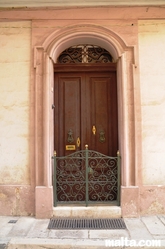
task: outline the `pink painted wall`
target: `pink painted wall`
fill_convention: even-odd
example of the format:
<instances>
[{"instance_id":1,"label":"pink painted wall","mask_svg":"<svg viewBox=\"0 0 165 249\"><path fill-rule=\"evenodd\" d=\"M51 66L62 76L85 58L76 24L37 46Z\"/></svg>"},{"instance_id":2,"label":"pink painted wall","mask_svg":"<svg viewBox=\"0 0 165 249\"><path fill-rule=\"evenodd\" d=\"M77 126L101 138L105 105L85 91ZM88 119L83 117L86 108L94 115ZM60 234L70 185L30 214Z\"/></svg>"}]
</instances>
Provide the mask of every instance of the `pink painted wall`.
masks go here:
<instances>
[{"instance_id":1,"label":"pink painted wall","mask_svg":"<svg viewBox=\"0 0 165 249\"><path fill-rule=\"evenodd\" d=\"M53 94L50 90L53 86L53 73L50 68L48 72L47 64L50 56L54 61L59 53L68 46L73 45L74 39L68 37L78 33L85 34L80 38L75 38L76 41L94 42L94 37L98 37L95 42L106 46L108 39L116 46L118 57L118 74L119 96L126 96L119 105L122 110L122 105L127 106L121 113L121 123L119 123L121 155L123 159L122 166L122 186L121 206L123 216L136 216L140 214L159 213L165 213L165 189L163 180L165 175L164 165L165 159L165 139L163 133L163 125L165 121L164 115L165 105L163 91L165 92L163 83L165 79L163 68L165 61L165 56L161 56L161 62L158 55L164 52L162 40L165 36L165 9L157 7L124 7L76 8L72 7L65 9L43 9L45 8L6 10L0 10L1 28L9 22L10 27L16 28L15 23L22 24L21 29L27 31L26 22L30 23L28 37L29 41L26 53L25 59L30 58L30 62L26 69L30 71L26 85L27 105L29 109L28 126L24 143L20 144L18 149L26 148L25 157L19 170L23 169L24 178L20 181L18 176L13 180L13 174L8 181L4 176L0 183L0 215L36 215L40 217L50 217L53 209L52 203L51 172L51 156L53 152L52 133L53 122L52 111L49 107L53 100ZM0 170L0 175L4 167L3 173L12 172L14 167L14 162L10 162L9 169L5 168L6 159L12 155L12 147L9 143L9 149ZM10 37L0 28L0 34L6 43ZM5 55L1 59L0 64L5 65ZM128 150L125 146L125 136L128 140ZM1 77L1 86L5 85L5 80ZM18 81L22 80L18 72L16 76ZM48 199L44 199L43 193L47 193ZM7 73L13 78L11 69ZM5 96L4 87L0 94ZM155 71L155 63L160 66ZM16 133L13 138L16 143L17 139ZM21 94L18 99L21 106ZM12 59L9 65L14 66ZM152 115L156 115L160 111L156 119ZM15 130L15 122L11 126ZM15 160L16 165L20 158L19 158ZM155 74L155 81L151 80ZM162 190L156 195L159 188ZM0 39L0 47L3 45ZM0 76L4 73L0 70ZM19 54L23 53L20 48ZM3 150L6 145L2 144ZM24 47L23 42L20 47ZM28 52L30 57L26 57ZM5 126L2 121L1 126ZM19 39L23 38L23 34Z\"/></svg>"}]
</instances>

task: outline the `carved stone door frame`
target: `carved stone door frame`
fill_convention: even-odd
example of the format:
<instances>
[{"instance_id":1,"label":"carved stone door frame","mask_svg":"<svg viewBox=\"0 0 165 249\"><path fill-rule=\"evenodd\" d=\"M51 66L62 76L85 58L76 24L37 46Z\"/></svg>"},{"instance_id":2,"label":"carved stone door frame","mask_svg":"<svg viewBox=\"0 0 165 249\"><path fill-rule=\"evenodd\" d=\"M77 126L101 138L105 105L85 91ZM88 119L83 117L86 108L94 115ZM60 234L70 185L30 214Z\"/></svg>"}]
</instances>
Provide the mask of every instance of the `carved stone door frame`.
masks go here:
<instances>
[{"instance_id":1,"label":"carved stone door frame","mask_svg":"<svg viewBox=\"0 0 165 249\"><path fill-rule=\"evenodd\" d=\"M141 163L141 125L140 102L140 89L138 77L138 72L136 50L135 46L127 46L123 39L118 35L110 30L103 27L89 24L83 24L60 29L54 32L39 46L35 47L34 55L35 83L35 162L36 184L36 217L50 217L52 213L53 207L52 172L52 166L51 157L53 153L53 110L52 112L53 96L54 66L60 53L67 48L75 44L86 43L94 44L102 47L109 51L117 63L117 77L118 99L119 140L119 148L122 159L121 164L122 171L121 188L121 206L123 215L133 202L134 208L134 213L138 214L138 201L139 189L138 187L141 181L140 169ZM127 197L129 192L131 204L124 202L126 195Z\"/></svg>"}]
</instances>

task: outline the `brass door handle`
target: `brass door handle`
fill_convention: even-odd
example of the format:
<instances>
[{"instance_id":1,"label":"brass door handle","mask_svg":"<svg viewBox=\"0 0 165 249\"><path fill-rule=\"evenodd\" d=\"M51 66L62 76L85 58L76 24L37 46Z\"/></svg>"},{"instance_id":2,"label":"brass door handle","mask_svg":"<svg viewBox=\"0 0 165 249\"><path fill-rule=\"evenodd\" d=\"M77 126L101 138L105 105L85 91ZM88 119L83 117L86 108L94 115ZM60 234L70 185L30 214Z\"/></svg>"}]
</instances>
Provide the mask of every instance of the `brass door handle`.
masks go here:
<instances>
[{"instance_id":1,"label":"brass door handle","mask_svg":"<svg viewBox=\"0 0 165 249\"><path fill-rule=\"evenodd\" d=\"M77 139L77 147L79 148L80 147L80 143L81 143L79 136Z\"/></svg>"},{"instance_id":2,"label":"brass door handle","mask_svg":"<svg viewBox=\"0 0 165 249\"><path fill-rule=\"evenodd\" d=\"M93 135L97 134L96 133L96 129L95 125L93 125L92 130Z\"/></svg>"}]
</instances>

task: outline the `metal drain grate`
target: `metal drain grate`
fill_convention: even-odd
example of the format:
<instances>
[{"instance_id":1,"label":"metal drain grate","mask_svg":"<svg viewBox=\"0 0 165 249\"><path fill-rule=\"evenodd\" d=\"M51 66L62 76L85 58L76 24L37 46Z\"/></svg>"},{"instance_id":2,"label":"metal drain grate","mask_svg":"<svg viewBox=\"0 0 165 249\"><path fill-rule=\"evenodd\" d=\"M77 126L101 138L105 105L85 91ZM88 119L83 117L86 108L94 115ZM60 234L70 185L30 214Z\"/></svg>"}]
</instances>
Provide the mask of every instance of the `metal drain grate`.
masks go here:
<instances>
[{"instance_id":1,"label":"metal drain grate","mask_svg":"<svg viewBox=\"0 0 165 249\"><path fill-rule=\"evenodd\" d=\"M104 229L126 229L126 226L123 219L122 218L114 219L76 219L52 218L49 223L48 228L49 229L89 229L101 230Z\"/></svg>"},{"instance_id":2,"label":"metal drain grate","mask_svg":"<svg viewBox=\"0 0 165 249\"><path fill-rule=\"evenodd\" d=\"M16 223L18 221L16 220L11 220L7 223Z\"/></svg>"}]
</instances>

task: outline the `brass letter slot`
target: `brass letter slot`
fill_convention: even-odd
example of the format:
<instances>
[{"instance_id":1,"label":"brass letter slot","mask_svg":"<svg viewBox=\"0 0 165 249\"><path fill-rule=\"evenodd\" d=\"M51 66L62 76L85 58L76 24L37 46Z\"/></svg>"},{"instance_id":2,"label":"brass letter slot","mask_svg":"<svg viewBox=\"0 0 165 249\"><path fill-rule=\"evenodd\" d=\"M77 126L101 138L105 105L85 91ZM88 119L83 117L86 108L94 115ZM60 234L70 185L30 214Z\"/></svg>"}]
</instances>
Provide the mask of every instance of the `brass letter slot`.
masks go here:
<instances>
[{"instance_id":1,"label":"brass letter slot","mask_svg":"<svg viewBox=\"0 0 165 249\"><path fill-rule=\"evenodd\" d=\"M76 149L75 145L66 145L66 150L76 150Z\"/></svg>"}]
</instances>

